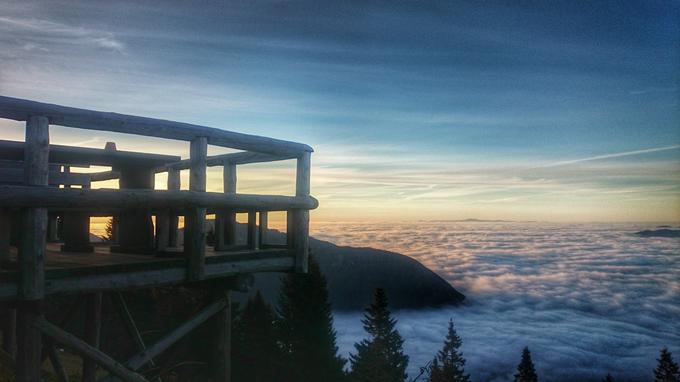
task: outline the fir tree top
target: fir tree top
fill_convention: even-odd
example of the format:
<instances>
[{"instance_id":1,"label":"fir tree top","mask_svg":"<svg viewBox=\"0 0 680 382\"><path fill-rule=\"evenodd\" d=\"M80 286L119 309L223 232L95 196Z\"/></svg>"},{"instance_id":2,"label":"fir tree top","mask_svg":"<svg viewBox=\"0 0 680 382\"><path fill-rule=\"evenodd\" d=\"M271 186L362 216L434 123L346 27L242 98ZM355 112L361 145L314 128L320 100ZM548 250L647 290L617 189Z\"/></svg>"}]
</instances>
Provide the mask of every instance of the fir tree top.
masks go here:
<instances>
[{"instance_id":1,"label":"fir tree top","mask_svg":"<svg viewBox=\"0 0 680 382\"><path fill-rule=\"evenodd\" d=\"M658 363L657 367L654 371L655 377L655 382L676 382L680 381L680 374L678 364L673 361L672 355L665 346L660 353L660 357L661 358L657 359Z\"/></svg>"},{"instance_id":2,"label":"fir tree top","mask_svg":"<svg viewBox=\"0 0 680 382\"><path fill-rule=\"evenodd\" d=\"M537 382L538 378L535 370L534 365L531 359L531 355L528 346L523 349L521 361L517 368L518 372L514 376L514 382Z\"/></svg>"},{"instance_id":3,"label":"fir tree top","mask_svg":"<svg viewBox=\"0 0 680 382\"><path fill-rule=\"evenodd\" d=\"M464 369L465 361L459 349L462 344L462 339L458 336L452 319L450 319L446 338L443 347L434 359L432 363L430 377L430 382L469 382L469 375L465 374Z\"/></svg>"},{"instance_id":4,"label":"fir tree top","mask_svg":"<svg viewBox=\"0 0 680 382\"><path fill-rule=\"evenodd\" d=\"M397 321L392 318L388 306L388 301L385 291L380 288L376 290L373 303L368 307L362 321L364 328L370 337L355 345L358 354L349 356L352 366L351 376L353 381L360 382L401 382L407 379L406 369L408 362L408 357L403 352L403 339L395 327Z\"/></svg>"},{"instance_id":5,"label":"fir tree top","mask_svg":"<svg viewBox=\"0 0 680 382\"><path fill-rule=\"evenodd\" d=\"M603 382L614 382L614 380L612 376L608 373L603 380Z\"/></svg>"},{"instance_id":6,"label":"fir tree top","mask_svg":"<svg viewBox=\"0 0 680 382\"><path fill-rule=\"evenodd\" d=\"M384 289L380 288L375 290L374 300L371 305L367 308L362 321L365 331L375 338L388 338L393 331L396 324L396 320L392 318L388 306L388 300Z\"/></svg>"}]
</instances>

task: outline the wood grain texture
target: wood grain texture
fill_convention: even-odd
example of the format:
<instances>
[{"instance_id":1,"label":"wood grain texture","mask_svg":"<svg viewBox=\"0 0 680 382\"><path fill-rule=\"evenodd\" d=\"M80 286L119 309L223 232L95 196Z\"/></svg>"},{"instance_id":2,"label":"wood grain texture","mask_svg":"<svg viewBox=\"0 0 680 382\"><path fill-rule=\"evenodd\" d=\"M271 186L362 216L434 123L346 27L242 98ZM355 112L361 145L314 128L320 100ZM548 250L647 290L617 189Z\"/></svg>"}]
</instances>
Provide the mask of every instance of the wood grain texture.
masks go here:
<instances>
[{"instance_id":1,"label":"wood grain texture","mask_svg":"<svg viewBox=\"0 0 680 382\"><path fill-rule=\"evenodd\" d=\"M107 210L123 208L127 209L144 208L180 208L197 207L234 209L240 211L257 210L282 211L293 209L315 209L318 205L318 201L310 196L294 196L235 194L227 194L211 192L148 190L131 189L127 190L97 189L64 189L0 185L0 207L27 207L31 206L53 208L83 208L94 211L102 209Z\"/></svg>"},{"instance_id":2,"label":"wood grain texture","mask_svg":"<svg viewBox=\"0 0 680 382\"><path fill-rule=\"evenodd\" d=\"M193 206L185 211L185 223L184 252L188 260L188 267L187 271L189 280L199 280L203 277L205 261L206 230L205 226L206 208ZM207 146L207 138L203 137L199 137L192 141L190 147L190 159L191 163L190 174L190 190L199 193L204 193L206 189L206 168Z\"/></svg>"},{"instance_id":3,"label":"wood grain texture","mask_svg":"<svg viewBox=\"0 0 680 382\"><path fill-rule=\"evenodd\" d=\"M178 140L191 141L198 137L206 137L209 144L237 149L278 155L283 154L296 154L314 151L308 146L303 144L270 138L240 133L202 126L165 120L67 107L15 98L0 96L0 117L15 120L25 121L32 115L43 115L49 118L50 123L63 126L140 135Z\"/></svg>"},{"instance_id":4,"label":"wood grain texture","mask_svg":"<svg viewBox=\"0 0 680 382\"><path fill-rule=\"evenodd\" d=\"M47 227L47 208L33 208L41 206L26 206L31 208L27 208L22 211L21 232L21 241L19 253L20 283L19 287L22 298L28 300L37 300L42 298L44 291L44 257ZM39 190L47 190L49 169L49 125L46 117L30 116L26 124L26 141L24 153L24 169L25 183L29 188Z\"/></svg>"}]
</instances>

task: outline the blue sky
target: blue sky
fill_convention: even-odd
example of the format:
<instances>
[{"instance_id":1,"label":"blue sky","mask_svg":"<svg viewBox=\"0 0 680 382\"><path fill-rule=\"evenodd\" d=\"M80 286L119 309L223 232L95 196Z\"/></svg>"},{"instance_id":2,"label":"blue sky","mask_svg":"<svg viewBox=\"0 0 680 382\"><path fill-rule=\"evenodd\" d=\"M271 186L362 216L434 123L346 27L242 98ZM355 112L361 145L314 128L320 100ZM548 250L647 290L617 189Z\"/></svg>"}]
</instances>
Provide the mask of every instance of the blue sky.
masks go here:
<instances>
[{"instance_id":1,"label":"blue sky","mask_svg":"<svg viewBox=\"0 0 680 382\"><path fill-rule=\"evenodd\" d=\"M421 2L231 2L227 4L198 3L11 1L0 4L0 94L81 107L179 120L308 143L315 148L312 191L322 202L314 217L324 220L383 219L449 219L472 218L574 221L680 220L680 1L604 2ZM51 141L100 147L112 138L124 149L188 154L187 144L54 128ZM290 192L292 164L244 167L239 192ZM0 120L0 138L21 139L23 132L18 124ZM213 189L220 189L219 170L208 175Z\"/></svg>"}]
</instances>

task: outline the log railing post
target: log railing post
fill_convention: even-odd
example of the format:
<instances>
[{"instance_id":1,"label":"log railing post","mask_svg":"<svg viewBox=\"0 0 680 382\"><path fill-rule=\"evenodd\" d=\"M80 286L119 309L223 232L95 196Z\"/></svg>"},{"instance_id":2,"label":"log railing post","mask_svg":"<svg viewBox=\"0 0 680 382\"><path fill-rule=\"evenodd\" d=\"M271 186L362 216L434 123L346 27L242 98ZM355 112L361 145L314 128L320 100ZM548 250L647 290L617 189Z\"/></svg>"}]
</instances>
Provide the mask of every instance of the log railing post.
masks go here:
<instances>
[{"instance_id":1,"label":"log railing post","mask_svg":"<svg viewBox=\"0 0 680 382\"><path fill-rule=\"evenodd\" d=\"M232 210L221 210L217 217L218 224L216 226L216 246L218 250L223 250L236 244L236 213ZM229 162L223 164L223 185L225 194L236 194L237 173L236 164Z\"/></svg>"},{"instance_id":2,"label":"log railing post","mask_svg":"<svg viewBox=\"0 0 680 382\"><path fill-rule=\"evenodd\" d=\"M62 239L64 243L61 247L62 252L84 252L86 253L93 252L94 248L90 243L89 232L90 234L90 217L87 212L79 211L68 211L63 214L63 218Z\"/></svg>"},{"instance_id":3,"label":"log railing post","mask_svg":"<svg viewBox=\"0 0 680 382\"><path fill-rule=\"evenodd\" d=\"M166 250L169 247L177 247L177 240L178 218L176 213L171 209L165 209L158 212L156 216L156 240L157 250L162 251ZM168 169L167 190L180 190L180 173L178 169L170 167Z\"/></svg>"},{"instance_id":4,"label":"log railing post","mask_svg":"<svg viewBox=\"0 0 680 382\"><path fill-rule=\"evenodd\" d=\"M169 211L166 209L157 212L156 215L155 225L156 237L156 247L157 251L163 251L167 249L169 242L169 231L170 227L169 216Z\"/></svg>"},{"instance_id":5,"label":"log railing post","mask_svg":"<svg viewBox=\"0 0 680 382\"><path fill-rule=\"evenodd\" d=\"M267 242L268 219L268 211L260 211L259 216L259 248L262 249L266 248Z\"/></svg>"},{"instance_id":6,"label":"log railing post","mask_svg":"<svg viewBox=\"0 0 680 382\"><path fill-rule=\"evenodd\" d=\"M188 259L188 278L191 280L197 280L201 279L204 273L206 236L205 231L205 225L206 207L190 207L185 210L185 225L184 252ZM205 192L206 188L206 170L207 148L207 138L203 137L199 137L190 142L190 190L193 191Z\"/></svg>"},{"instance_id":7,"label":"log railing post","mask_svg":"<svg viewBox=\"0 0 680 382\"><path fill-rule=\"evenodd\" d=\"M292 226L290 223L288 235L292 235L292 245L295 256L295 268L297 272L306 273L308 268L309 222L309 210L303 209L292 210ZM296 196L310 196L310 190L311 153L305 152L299 156L297 160L296 183ZM292 232L289 231L292 227Z\"/></svg>"},{"instance_id":8,"label":"log railing post","mask_svg":"<svg viewBox=\"0 0 680 382\"><path fill-rule=\"evenodd\" d=\"M21 240L19 251L19 295L22 300L18 305L17 318L17 382L40 381L42 339L40 331L33 325L40 316L41 302L44 295L44 262L47 222L47 208L25 208L22 213ZM47 187L49 170L49 122L46 117L36 116L31 116L27 119L24 152L24 172L26 186Z\"/></svg>"},{"instance_id":9,"label":"log railing post","mask_svg":"<svg viewBox=\"0 0 680 382\"><path fill-rule=\"evenodd\" d=\"M11 235L10 233L11 225L11 215L9 210L0 208L0 270L3 266L3 263L9 260Z\"/></svg>"},{"instance_id":10,"label":"log railing post","mask_svg":"<svg viewBox=\"0 0 680 382\"><path fill-rule=\"evenodd\" d=\"M154 232L151 214L151 210L147 208L137 208L133 209L122 209L118 215L118 246L111 246L111 251L121 253L151 254L155 251L154 240ZM155 182L153 168L143 163L137 165L125 164L124 166L116 167L113 169L120 172L119 185L119 190L132 189L140 189L153 190Z\"/></svg>"},{"instance_id":11,"label":"log railing post","mask_svg":"<svg viewBox=\"0 0 680 382\"><path fill-rule=\"evenodd\" d=\"M57 225L58 215L56 214L49 214L48 216L47 241L52 242L57 242L59 239L57 233Z\"/></svg>"},{"instance_id":12,"label":"log railing post","mask_svg":"<svg viewBox=\"0 0 680 382\"><path fill-rule=\"evenodd\" d=\"M169 247L177 247L178 227L178 217L177 212L171 209L169 212L169 221L168 244ZM180 190L181 187L180 170L172 168L168 170L168 175L167 186L168 190Z\"/></svg>"},{"instance_id":13,"label":"log railing post","mask_svg":"<svg viewBox=\"0 0 680 382\"><path fill-rule=\"evenodd\" d=\"M247 248L253 250L257 249L257 227L256 223L257 217L257 211L248 211L247 234Z\"/></svg>"}]
</instances>

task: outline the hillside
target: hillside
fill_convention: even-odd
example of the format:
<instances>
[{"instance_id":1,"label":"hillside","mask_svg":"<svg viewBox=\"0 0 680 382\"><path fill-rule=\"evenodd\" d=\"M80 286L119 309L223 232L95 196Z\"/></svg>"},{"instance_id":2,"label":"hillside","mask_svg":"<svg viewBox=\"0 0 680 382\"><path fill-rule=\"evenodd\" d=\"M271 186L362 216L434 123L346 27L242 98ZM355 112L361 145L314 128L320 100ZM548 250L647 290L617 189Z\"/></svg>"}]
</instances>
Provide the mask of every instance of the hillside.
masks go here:
<instances>
[{"instance_id":1,"label":"hillside","mask_svg":"<svg viewBox=\"0 0 680 382\"><path fill-rule=\"evenodd\" d=\"M313 256L317 259L328 282L330 297L334 310L362 310L371 302L374 289L380 287L386 289L392 309L412 309L460 303L466 298L438 275L410 257L396 253L370 248L341 247L328 242L310 238L310 245ZM282 274L257 274L254 289L259 289L270 303L275 303L278 299L279 281ZM283 240L283 234L273 230L270 236L274 240Z\"/></svg>"}]
</instances>

